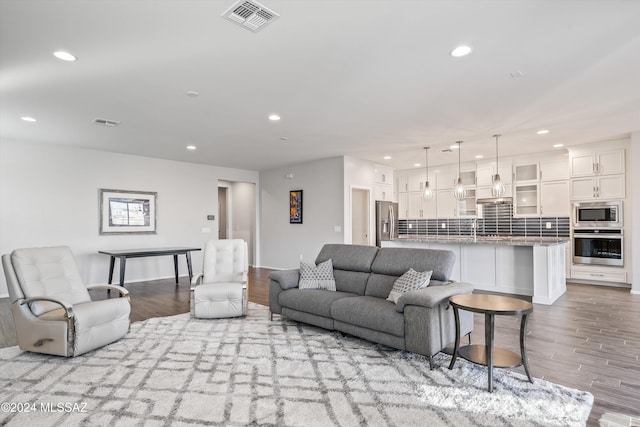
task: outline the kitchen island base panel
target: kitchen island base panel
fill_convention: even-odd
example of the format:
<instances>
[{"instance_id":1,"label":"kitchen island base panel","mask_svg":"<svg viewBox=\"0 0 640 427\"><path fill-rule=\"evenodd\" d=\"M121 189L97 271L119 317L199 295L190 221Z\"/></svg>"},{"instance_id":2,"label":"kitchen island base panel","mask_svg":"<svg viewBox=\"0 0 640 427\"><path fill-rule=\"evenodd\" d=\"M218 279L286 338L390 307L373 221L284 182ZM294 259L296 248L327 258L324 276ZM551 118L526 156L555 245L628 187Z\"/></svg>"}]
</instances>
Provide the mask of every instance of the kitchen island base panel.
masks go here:
<instances>
[{"instance_id":1,"label":"kitchen island base panel","mask_svg":"<svg viewBox=\"0 0 640 427\"><path fill-rule=\"evenodd\" d=\"M532 301L538 304L551 305L566 292L565 242L561 241L550 244L540 244L536 242L526 245L519 241L517 245L500 242L458 242L452 239L450 243L440 241L436 242L422 241L418 239L399 239L391 241L382 241L382 247L406 247L450 250L457 256L450 279L456 281L470 282L476 290L532 297Z\"/></svg>"}]
</instances>

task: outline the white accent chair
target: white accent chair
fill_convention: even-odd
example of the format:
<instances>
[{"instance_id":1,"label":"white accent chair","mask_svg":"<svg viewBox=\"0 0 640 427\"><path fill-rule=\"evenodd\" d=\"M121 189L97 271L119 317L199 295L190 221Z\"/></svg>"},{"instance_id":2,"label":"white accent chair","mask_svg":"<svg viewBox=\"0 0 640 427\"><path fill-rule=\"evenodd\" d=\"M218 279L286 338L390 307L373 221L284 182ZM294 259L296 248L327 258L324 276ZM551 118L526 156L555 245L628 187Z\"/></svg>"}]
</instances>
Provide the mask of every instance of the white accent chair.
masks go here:
<instances>
[{"instance_id":1,"label":"white accent chair","mask_svg":"<svg viewBox=\"0 0 640 427\"><path fill-rule=\"evenodd\" d=\"M69 247L53 247L17 249L10 254L2 255L2 263L7 281L12 313L20 350L70 357L77 356L120 339L128 332L130 311L129 292L120 286L110 285L96 285L84 287L75 259ZM123 298L112 298L104 300L92 301L87 289L110 289L118 291Z\"/></svg>"},{"instance_id":2,"label":"white accent chair","mask_svg":"<svg viewBox=\"0 0 640 427\"><path fill-rule=\"evenodd\" d=\"M247 243L240 239L224 239L222 240L211 240L206 243L203 254L203 273L193 276L191 290L191 311L193 316L197 318L223 318L243 316L247 314L248 301L247 288L248 266L248 254Z\"/></svg>"}]
</instances>

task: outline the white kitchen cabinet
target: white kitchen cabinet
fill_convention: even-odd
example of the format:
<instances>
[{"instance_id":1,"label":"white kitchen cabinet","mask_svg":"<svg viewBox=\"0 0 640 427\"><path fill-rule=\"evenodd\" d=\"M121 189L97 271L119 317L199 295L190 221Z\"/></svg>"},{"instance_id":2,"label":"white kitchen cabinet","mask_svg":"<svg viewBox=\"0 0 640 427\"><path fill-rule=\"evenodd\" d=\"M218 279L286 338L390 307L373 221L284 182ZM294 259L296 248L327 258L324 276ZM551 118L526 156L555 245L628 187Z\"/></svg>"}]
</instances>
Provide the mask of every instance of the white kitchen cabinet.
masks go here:
<instances>
[{"instance_id":1,"label":"white kitchen cabinet","mask_svg":"<svg viewBox=\"0 0 640 427\"><path fill-rule=\"evenodd\" d=\"M539 180L539 164L536 162L532 163L518 164L513 165L514 180L516 183L523 182L531 181L535 181Z\"/></svg>"},{"instance_id":2,"label":"white kitchen cabinet","mask_svg":"<svg viewBox=\"0 0 640 427\"><path fill-rule=\"evenodd\" d=\"M436 218L436 200L435 198L428 201L424 200L421 192L408 192L408 201L409 219L417 219Z\"/></svg>"},{"instance_id":3,"label":"white kitchen cabinet","mask_svg":"<svg viewBox=\"0 0 640 427\"><path fill-rule=\"evenodd\" d=\"M436 192L436 198L437 218L452 218L456 217L457 201L454 196L452 190L440 190Z\"/></svg>"},{"instance_id":4,"label":"white kitchen cabinet","mask_svg":"<svg viewBox=\"0 0 640 427\"><path fill-rule=\"evenodd\" d=\"M494 197L491 192L492 187L488 186L486 187L477 187L476 191L476 195L477 199L493 198ZM505 194L501 197L512 197L512 185L508 184L505 184Z\"/></svg>"},{"instance_id":5,"label":"white kitchen cabinet","mask_svg":"<svg viewBox=\"0 0 640 427\"><path fill-rule=\"evenodd\" d=\"M542 160L540 163L540 178L541 182L552 181L569 180L569 175L568 158L563 158L561 159L556 159Z\"/></svg>"},{"instance_id":6,"label":"white kitchen cabinet","mask_svg":"<svg viewBox=\"0 0 640 427\"><path fill-rule=\"evenodd\" d=\"M528 184L516 184L514 187L514 217L540 216L539 191L539 183L530 183Z\"/></svg>"},{"instance_id":7,"label":"white kitchen cabinet","mask_svg":"<svg viewBox=\"0 0 640 427\"><path fill-rule=\"evenodd\" d=\"M399 219L409 219L409 204L408 197L409 193L405 192L399 192L398 195L398 215Z\"/></svg>"},{"instance_id":8,"label":"white kitchen cabinet","mask_svg":"<svg viewBox=\"0 0 640 427\"><path fill-rule=\"evenodd\" d=\"M385 184L389 184L393 185L394 175L394 169L388 166L376 164L374 164L374 178L376 183Z\"/></svg>"},{"instance_id":9,"label":"white kitchen cabinet","mask_svg":"<svg viewBox=\"0 0 640 427\"><path fill-rule=\"evenodd\" d=\"M625 198L625 179L624 174L615 175L597 176L571 179L571 199L576 200L609 199Z\"/></svg>"},{"instance_id":10,"label":"white kitchen cabinet","mask_svg":"<svg viewBox=\"0 0 640 427\"><path fill-rule=\"evenodd\" d=\"M449 189L453 189L458 176L457 167L450 166L441 167L437 170L435 174L436 178L436 188L439 190Z\"/></svg>"},{"instance_id":11,"label":"white kitchen cabinet","mask_svg":"<svg viewBox=\"0 0 640 427\"><path fill-rule=\"evenodd\" d=\"M570 216L569 182L568 180L562 180L564 181L541 182L540 187L540 215L550 217L566 217Z\"/></svg>"},{"instance_id":12,"label":"white kitchen cabinet","mask_svg":"<svg viewBox=\"0 0 640 427\"><path fill-rule=\"evenodd\" d=\"M426 172L424 171L418 171L411 173L408 177L408 192L418 191L422 191L424 188ZM434 186L435 174L430 173L430 186Z\"/></svg>"},{"instance_id":13,"label":"white kitchen cabinet","mask_svg":"<svg viewBox=\"0 0 640 427\"><path fill-rule=\"evenodd\" d=\"M624 149L613 150L600 152L577 153L573 153L570 158L571 182L570 190L572 200L587 200L600 199L625 198L625 153Z\"/></svg>"},{"instance_id":14,"label":"white kitchen cabinet","mask_svg":"<svg viewBox=\"0 0 640 427\"><path fill-rule=\"evenodd\" d=\"M408 173L404 172L401 174L396 174L396 177L395 177L397 185L397 189L398 193L404 193L408 192Z\"/></svg>"},{"instance_id":15,"label":"white kitchen cabinet","mask_svg":"<svg viewBox=\"0 0 640 427\"><path fill-rule=\"evenodd\" d=\"M420 192L409 192L408 195L408 201L409 219L417 219L422 218L422 198Z\"/></svg>"},{"instance_id":16,"label":"white kitchen cabinet","mask_svg":"<svg viewBox=\"0 0 640 427\"><path fill-rule=\"evenodd\" d=\"M608 282L627 283L627 276L626 271L616 267L605 267L582 265L573 265L571 268L571 279L588 280Z\"/></svg>"},{"instance_id":17,"label":"white kitchen cabinet","mask_svg":"<svg viewBox=\"0 0 640 427\"><path fill-rule=\"evenodd\" d=\"M570 169L571 177L579 177L599 175L625 174L625 153L624 149L608 151L598 152L580 153L572 154L570 158Z\"/></svg>"},{"instance_id":18,"label":"white kitchen cabinet","mask_svg":"<svg viewBox=\"0 0 640 427\"><path fill-rule=\"evenodd\" d=\"M467 196L464 200L457 201L457 209L456 211L457 217L477 217L476 191L475 187L473 188L467 188Z\"/></svg>"},{"instance_id":19,"label":"white kitchen cabinet","mask_svg":"<svg viewBox=\"0 0 640 427\"><path fill-rule=\"evenodd\" d=\"M476 217L478 213L476 201L476 188L467 188L467 196L464 200L458 201L454 196L452 190L441 190L436 192L436 200L437 218L453 218Z\"/></svg>"},{"instance_id":20,"label":"white kitchen cabinet","mask_svg":"<svg viewBox=\"0 0 640 427\"><path fill-rule=\"evenodd\" d=\"M393 201L393 186L390 184L384 184L376 183L374 186L374 195L376 201Z\"/></svg>"},{"instance_id":21,"label":"white kitchen cabinet","mask_svg":"<svg viewBox=\"0 0 640 427\"><path fill-rule=\"evenodd\" d=\"M491 162L478 162L476 175L477 177L477 187L486 186L492 186L492 178L496 172L496 165L495 160ZM499 160L498 166L501 182L506 185L512 183L512 164L509 159Z\"/></svg>"}]
</instances>

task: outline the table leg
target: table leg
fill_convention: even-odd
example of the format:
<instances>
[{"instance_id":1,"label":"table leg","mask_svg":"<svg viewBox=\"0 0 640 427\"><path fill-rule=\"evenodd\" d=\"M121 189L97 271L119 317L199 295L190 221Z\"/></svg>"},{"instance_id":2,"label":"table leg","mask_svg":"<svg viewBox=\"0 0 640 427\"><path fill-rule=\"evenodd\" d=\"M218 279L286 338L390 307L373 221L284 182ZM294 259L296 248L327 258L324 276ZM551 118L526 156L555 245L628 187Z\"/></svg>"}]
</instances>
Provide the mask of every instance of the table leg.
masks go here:
<instances>
[{"instance_id":1,"label":"table leg","mask_svg":"<svg viewBox=\"0 0 640 427\"><path fill-rule=\"evenodd\" d=\"M493 381L494 359L494 322L495 316L492 314L485 314L485 338L486 358L488 373L488 391L491 392L493 391Z\"/></svg>"},{"instance_id":2,"label":"table leg","mask_svg":"<svg viewBox=\"0 0 640 427\"><path fill-rule=\"evenodd\" d=\"M175 281L177 286L179 281L178 262L178 255L176 254L173 255L174 263Z\"/></svg>"},{"instance_id":3,"label":"table leg","mask_svg":"<svg viewBox=\"0 0 640 427\"><path fill-rule=\"evenodd\" d=\"M123 286L124 288L125 269L126 265L126 258L125 256L121 256L120 259L120 269L119 273L120 277L120 286Z\"/></svg>"},{"instance_id":4,"label":"table leg","mask_svg":"<svg viewBox=\"0 0 640 427\"><path fill-rule=\"evenodd\" d=\"M460 341L460 322L458 308L452 305L453 308L456 327L455 340L454 348L451 361L449 367L450 371L453 368L457 358Z\"/></svg>"},{"instance_id":5,"label":"table leg","mask_svg":"<svg viewBox=\"0 0 640 427\"><path fill-rule=\"evenodd\" d=\"M112 256L110 258L110 263L108 280L108 284L112 284L113 272L114 270L115 258L116 257Z\"/></svg>"},{"instance_id":6,"label":"table leg","mask_svg":"<svg viewBox=\"0 0 640 427\"><path fill-rule=\"evenodd\" d=\"M526 344L525 340L526 332L526 327L528 316L528 314L524 314L521 319L520 338L520 349L523 367L528 378L529 382L533 383L532 377L529 370L527 353L526 350Z\"/></svg>"},{"instance_id":7,"label":"table leg","mask_svg":"<svg viewBox=\"0 0 640 427\"><path fill-rule=\"evenodd\" d=\"M188 268L189 280L191 281L193 276L192 269L191 257L190 252L187 251L185 255L186 255L187 266Z\"/></svg>"}]
</instances>

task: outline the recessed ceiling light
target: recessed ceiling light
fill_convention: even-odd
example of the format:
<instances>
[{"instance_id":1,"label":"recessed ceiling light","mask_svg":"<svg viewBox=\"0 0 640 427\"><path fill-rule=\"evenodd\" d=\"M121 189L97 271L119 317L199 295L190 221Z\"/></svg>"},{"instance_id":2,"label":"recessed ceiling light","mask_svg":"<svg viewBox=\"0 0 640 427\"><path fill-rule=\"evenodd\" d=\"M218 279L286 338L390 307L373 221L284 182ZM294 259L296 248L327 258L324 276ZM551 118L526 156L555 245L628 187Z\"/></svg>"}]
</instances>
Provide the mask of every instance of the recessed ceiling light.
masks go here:
<instances>
[{"instance_id":1,"label":"recessed ceiling light","mask_svg":"<svg viewBox=\"0 0 640 427\"><path fill-rule=\"evenodd\" d=\"M422 163L416 163L412 166L417 167L423 166L420 164Z\"/></svg>"},{"instance_id":2,"label":"recessed ceiling light","mask_svg":"<svg viewBox=\"0 0 640 427\"><path fill-rule=\"evenodd\" d=\"M451 51L451 56L456 57L462 57L467 55L471 53L472 50L470 46L464 45L460 45Z\"/></svg>"},{"instance_id":3,"label":"recessed ceiling light","mask_svg":"<svg viewBox=\"0 0 640 427\"><path fill-rule=\"evenodd\" d=\"M515 72L511 72L510 75L513 78L520 78L524 76L524 74L520 71L513 71Z\"/></svg>"},{"instance_id":4,"label":"recessed ceiling light","mask_svg":"<svg viewBox=\"0 0 640 427\"><path fill-rule=\"evenodd\" d=\"M186 149L191 150L195 150L198 148L194 145L188 145L187 144Z\"/></svg>"},{"instance_id":5,"label":"recessed ceiling light","mask_svg":"<svg viewBox=\"0 0 640 427\"><path fill-rule=\"evenodd\" d=\"M189 91L185 94L189 97L195 98L199 96L200 96L199 92L195 91Z\"/></svg>"},{"instance_id":6,"label":"recessed ceiling light","mask_svg":"<svg viewBox=\"0 0 640 427\"><path fill-rule=\"evenodd\" d=\"M285 136L283 136L279 138L281 139L279 140L287 141L289 138Z\"/></svg>"},{"instance_id":7,"label":"recessed ceiling light","mask_svg":"<svg viewBox=\"0 0 640 427\"><path fill-rule=\"evenodd\" d=\"M282 118L277 114L270 114L268 117L269 120L274 121L278 121Z\"/></svg>"},{"instance_id":8,"label":"recessed ceiling light","mask_svg":"<svg viewBox=\"0 0 640 427\"><path fill-rule=\"evenodd\" d=\"M460 147L457 145L452 145L451 144L450 149L457 149Z\"/></svg>"},{"instance_id":9,"label":"recessed ceiling light","mask_svg":"<svg viewBox=\"0 0 640 427\"><path fill-rule=\"evenodd\" d=\"M22 120L28 122L36 122L37 120L35 118L27 116L23 116L25 117L21 117Z\"/></svg>"},{"instance_id":10,"label":"recessed ceiling light","mask_svg":"<svg viewBox=\"0 0 640 427\"><path fill-rule=\"evenodd\" d=\"M560 148L564 146L564 144L554 144L553 147L556 148Z\"/></svg>"},{"instance_id":11,"label":"recessed ceiling light","mask_svg":"<svg viewBox=\"0 0 640 427\"><path fill-rule=\"evenodd\" d=\"M549 132L549 130L547 129L542 129L536 132L538 133L536 134L541 135L548 134Z\"/></svg>"},{"instance_id":12,"label":"recessed ceiling light","mask_svg":"<svg viewBox=\"0 0 640 427\"><path fill-rule=\"evenodd\" d=\"M389 160L393 157L389 156L384 156L383 159L385 160Z\"/></svg>"},{"instance_id":13,"label":"recessed ceiling light","mask_svg":"<svg viewBox=\"0 0 640 427\"><path fill-rule=\"evenodd\" d=\"M485 156L481 155L476 155L475 158L477 159L481 159Z\"/></svg>"},{"instance_id":14,"label":"recessed ceiling light","mask_svg":"<svg viewBox=\"0 0 640 427\"><path fill-rule=\"evenodd\" d=\"M61 60L68 61L76 61L77 57L65 51L57 51L52 54L56 57Z\"/></svg>"}]
</instances>

